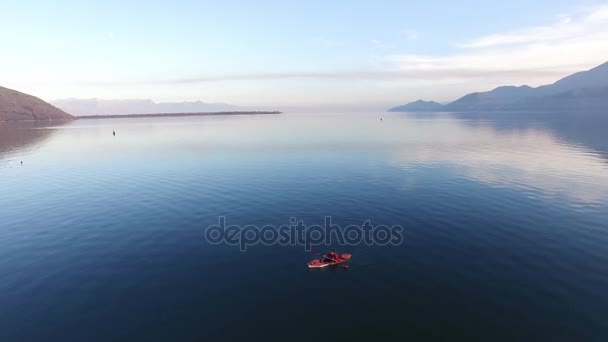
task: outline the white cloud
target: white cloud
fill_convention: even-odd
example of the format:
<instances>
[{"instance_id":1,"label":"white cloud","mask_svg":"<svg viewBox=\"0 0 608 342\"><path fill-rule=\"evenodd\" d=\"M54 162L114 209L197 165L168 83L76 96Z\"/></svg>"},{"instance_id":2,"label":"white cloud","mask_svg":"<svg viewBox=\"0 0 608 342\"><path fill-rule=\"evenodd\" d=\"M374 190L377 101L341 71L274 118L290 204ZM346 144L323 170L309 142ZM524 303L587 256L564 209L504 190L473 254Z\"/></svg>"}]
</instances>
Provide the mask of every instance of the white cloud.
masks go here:
<instances>
[{"instance_id":1,"label":"white cloud","mask_svg":"<svg viewBox=\"0 0 608 342\"><path fill-rule=\"evenodd\" d=\"M510 32L500 33L479 37L458 45L458 51L444 55L427 55L407 54L387 56L387 60L403 72L422 71L444 71L448 73L455 70L472 70L485 71L490 75L495 72L512 70L521 72L522 82L536 85L548 81L547 77L533 78L545 71L548 76L552 72L565 74L598 65L608 60L608 6L602 6L581 14L563 16L555 24L526 28Z\"/></svg>"},{"instance_id":2,"label":"white cloud","mask_svg":"<svg viewBox=\"0 0 608 342\"><path fill-rule=\"evenodd\" d=\"M587 17L588 22L603 22L608 21L608 5L604 5L591 12Z\"/></svg>"},{"instance_id":3,"label":"white cloud","mask_svg":"<svg viewBox=\"0 0 608 342\"><path fill-rule=\"evenodd\" d=\"M459 69L451 68L443 69L439 68L427 70L414 68L406 69L400 70L352 70L330 71L305 71L283 72L253 73L244 73L209 75L196 76L188 78L164 79L135 81L107 81L99 80L92 82L80 82L79 85L125 86L132 85L192 84L199 83L235 81L267 81L297 79L330 80L444 80L451 78L455 80L466 78L495 77L504 77L509 75L540 76L549 76L554 77L559 74L552 70L541 70L531 71L512 69L485 70L470 68L463 68Z\"/></svg>"},{"instance_id":4,"label":"white cloud","mask_svg":"<svg viewBox=\"0 0 608 342\"><path fill-rule=\"evenodd\" d=\"M501 46L514 44L537 43L545 43L573 39L584 38L585 35L608 30L608 6L600 6L583 14L565 15L560 15L558 20L554 23L550 25L531 27L510 32L493 34L476 38L470 41L456 45L462 48L481 48Z\"/></svg>"},{"instance_id":5,"label":"white cloud","mask_svg":"<svg viewBox=\"0 0 608 342\"><path fill-rule=\"evenodd\" d=\"M584 34L587 28L583 25L577 22L573 22L571 17L567 16L562 16L560 20L553 24L548 26L541 26L528 28L521 30L505 33L494 34L477 38L471 41L456 45L462 48L482 48L500 46L512 44L516 44L550 42L557 41L574 37Z\"/></svg>"}]
</instances>

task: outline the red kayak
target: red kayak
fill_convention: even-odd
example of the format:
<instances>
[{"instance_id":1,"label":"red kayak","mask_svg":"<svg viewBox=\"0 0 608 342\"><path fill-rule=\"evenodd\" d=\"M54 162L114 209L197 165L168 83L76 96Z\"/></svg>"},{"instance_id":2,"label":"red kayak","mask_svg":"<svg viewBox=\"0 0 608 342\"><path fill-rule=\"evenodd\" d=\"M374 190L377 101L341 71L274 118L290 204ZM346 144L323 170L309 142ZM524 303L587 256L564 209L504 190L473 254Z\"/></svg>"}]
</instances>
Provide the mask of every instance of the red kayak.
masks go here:
<instances>
[{"instance_id":1,"label":"red kayak","mask_svg":"<svg viewBox=\"0 0 608 342\"><path fill-rule=\"evenodd\" d=\"M351 257L351 254L344 254L340 255L340 261L324 262L323 259L325 258L319 259L317 259L312 261L307 264L308 268L321 268L339 264L349 261Z\"/></svg>"}]
</instances>

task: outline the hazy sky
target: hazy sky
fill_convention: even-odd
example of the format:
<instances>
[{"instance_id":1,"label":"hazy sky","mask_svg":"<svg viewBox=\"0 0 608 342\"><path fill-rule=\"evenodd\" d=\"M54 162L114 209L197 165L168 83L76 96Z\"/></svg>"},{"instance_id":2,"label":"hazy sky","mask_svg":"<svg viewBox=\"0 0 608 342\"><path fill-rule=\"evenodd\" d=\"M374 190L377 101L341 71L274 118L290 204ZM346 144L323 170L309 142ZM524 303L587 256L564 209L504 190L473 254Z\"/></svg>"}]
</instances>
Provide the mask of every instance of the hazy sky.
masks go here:
<instances>
[{"instance_id":1,"label":"hazy sky","mask_svg":"<svg viewBox=\"0 0 608 342\"><path fill-rule=\"evenodd\" d=\"M590 68L608 60L608 1L520 0L498 1L216 1L50 1L0 0L0 85L29 93L47 100L63 98L98 98L111 99L148 98L158 101L188 101L223 102L247 106L308 106L384 108L422 98L448 102L470 91L486 90L504 84L535 86L552 82L574 71Z\"/></svg>"}]
</instances>

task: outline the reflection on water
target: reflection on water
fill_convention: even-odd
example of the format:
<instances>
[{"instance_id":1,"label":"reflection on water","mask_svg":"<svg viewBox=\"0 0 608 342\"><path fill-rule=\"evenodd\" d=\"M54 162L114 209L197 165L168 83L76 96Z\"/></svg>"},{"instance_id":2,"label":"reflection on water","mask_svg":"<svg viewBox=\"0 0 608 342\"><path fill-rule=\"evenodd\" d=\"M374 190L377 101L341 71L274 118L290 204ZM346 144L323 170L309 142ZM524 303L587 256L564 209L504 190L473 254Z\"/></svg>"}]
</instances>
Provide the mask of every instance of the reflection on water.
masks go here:
<instances>
[{"instance_id":1,"label":"reflection on water","mask_svg":"<svg viewBox=\"0 0 608 342\"><path fill-rule=\"evenodd\" d=\"M548 196L567 196L579 201L597 203L608 199L608 141L605 134L608 127L608 119L602 116L527 113L481 114L396 114L384 115L385 121L378 121L378 115L291 115L196 118L175 118L103 120L99 121L82 120L66 124L26 123L0 123L0 166L10 166L22 159L36 159L53 164L62 163L73 164L94 155L98 158L135 157L142 161L159 159L166 154L189 155L195 159L205 155L224 155L227 159L232 155L247 154L276 159L278 155L311 154L317 155L380 154L387 154L387 163L405 168L428 167L445 167L455 174L494 186L509 186L523 190L541 191ZM118 137L109 135L114 130L118 130Z\"/></svg>"},{"instance_id":2,"label":"reflection on water","mask_svg":"<svg viewBox=\"0 0 608 342\"><path fill-rule=\"evenodd\" d=\"M451 116L461 119L470 124L482 122L492 125L496 130L503 131L525 130L526 129L535 128L548 131L558 139L570 144L581 145L597 152L608 159L608 140L605 133L608 126L608 112L604 113L502 113L490 114L452 113Z\"/></svg>"},{"instance_id":3,"label":"reflection on water","mask_svg":"<svg viewBox=\"0 0 608 342\"><path fill-rule=\"evenodd\" d=\"M583 143L602 141L594 133L601 135L602 128L585 129L573 129L564 118L548 118L541 122L538 117L528 119L499 117L492 120L492 116L481 119L474 119L468 115L444 115L439 118L427 119L416 115L418 129L433 134L436 130L439 120L450 126L449 134L434 134L431 138L422 141L413 148L402 150L395 154L395 162L406 167L421 165L446 165L453 168L460 175L495 186L513 187L523 191L531 190L553 196L565 195L580 201L600 203L608 199L608 163L605 158L608 150L599 150L590 148ZM593 126L592 122L581 124L580 119L573 122L572 126L587 127ZM595 120L595 126L605 123L608 128L608 122ZM599 148L604 147L596 142L592 147ZM454 136L462 137L455 141Z\"/></svg>"},{"instance_id":4,"label":"reflection on water","mask_svg":"<svg viewBox=\"0 0 608 342\"><path fill-rule=\"evenodd\" d=\"M377 115L294 115L192 118L176 118L103 120L99 121L83 120L66 124L26 123L0 123L0 165L14 165L17 159L36 157L29 155L42 145L47 160L70 163L94 154L99 157L136 156L155 159L164 154L192 154L194 158L207 154L237 154L242 153L268 155L303 153L314 154L384 153L390 156L386 161L407 168L426 166L446 166L462 176L495 186L513 186L522 190L537 189L551 196L565 195L581 201L600 202L608 198L608 174L607 170L608 142L605 133L608 127L608 118L603 116L525 113L484 114L384 114L385 121L378 121ZM108 135L119 128L118 137Z\"/></svg>"},{"instance_id":5,"label":"reflection on water","mask_svg":"<svg viewBox=\"0 0 608 342\"><path fill-rule=\"evenodd\" d=\"M46 128L60 127L66 123L64 122L0 122L0 167L2 167L2 162L11 159L12 154L19 155L26 154L52 135L54 131Z\"/></svg>"}]
</instances>

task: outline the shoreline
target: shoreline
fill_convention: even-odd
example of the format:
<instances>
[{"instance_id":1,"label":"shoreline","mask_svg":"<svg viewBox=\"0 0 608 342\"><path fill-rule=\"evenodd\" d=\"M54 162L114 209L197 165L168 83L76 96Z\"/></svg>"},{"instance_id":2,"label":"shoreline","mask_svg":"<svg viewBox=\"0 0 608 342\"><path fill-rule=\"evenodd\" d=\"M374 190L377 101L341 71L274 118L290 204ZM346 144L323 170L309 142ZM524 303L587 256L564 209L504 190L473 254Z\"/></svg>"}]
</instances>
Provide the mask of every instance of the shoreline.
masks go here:
<instances>
[{"instance_id":1,"label":"shoreline","mask_svg":"<svg viewBox=\"0 0 608 342\"><path fill-rule=\"evenodd\" d=\"M167 113L145 114L129 114L107 115L98 115L76 116L75 117L76 120L85 119L100 119L123 118L139 118L162 117L178 117L201 116L208 116L231 115L269 115L284 114L279 111L238 111L236 112L211 112L189 113Z\"/></svg>"}]
</instances>

